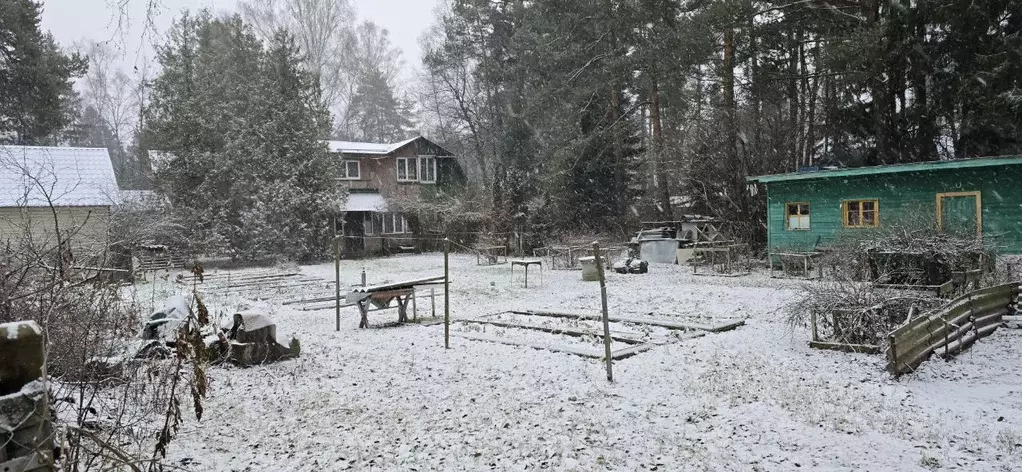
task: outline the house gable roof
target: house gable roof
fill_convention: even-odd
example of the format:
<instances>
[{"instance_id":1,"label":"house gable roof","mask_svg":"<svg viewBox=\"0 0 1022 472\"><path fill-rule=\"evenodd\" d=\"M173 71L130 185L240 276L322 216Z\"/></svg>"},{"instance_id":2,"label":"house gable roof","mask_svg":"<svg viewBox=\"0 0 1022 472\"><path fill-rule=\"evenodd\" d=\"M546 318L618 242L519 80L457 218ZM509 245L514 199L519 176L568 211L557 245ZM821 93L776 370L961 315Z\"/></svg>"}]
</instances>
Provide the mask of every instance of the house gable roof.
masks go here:
<instances>
[{"instance_id":1,"label":"house gable roof","mask_svg":"<svg viewBox=\"0 0 1022 472\"><path fill-rule=\"evenodd\" d=\"M453 156L450 152L426 138L421 136L394 143L378 143L343 141L326 141L330 152L351 155L361 155L377 157L385 156L393 153L405 147L413 144L417 146L420 153L445 157Z\"/></svg>"},{"instance_id":2,"label":"house gable roof","mask_svg":"<svg viewBox=\"0 0 1022 472\"><path fill-rule=\"evenodd\" d=\"M2 145L0 149L0 207L45 207L51 204L55 206L109 206L119 202L119 192L108 150L101 148L55 147Z\"/></svg>"},{"instance_id":3,"label":"house gable roof","mask_svg":"<svg viewBox=\"0 0 1022 472\"><path fill-rule=\"evenodd\" d=\"M840 177L847 177L912 172L926 172L930 171L1018 165L1022 164L1022 154L1012 156L986 157L977 158L897 164L855 168L827 170L747 177L747 181L767 184L767 183Z\"/></svg>"}]
</instances>

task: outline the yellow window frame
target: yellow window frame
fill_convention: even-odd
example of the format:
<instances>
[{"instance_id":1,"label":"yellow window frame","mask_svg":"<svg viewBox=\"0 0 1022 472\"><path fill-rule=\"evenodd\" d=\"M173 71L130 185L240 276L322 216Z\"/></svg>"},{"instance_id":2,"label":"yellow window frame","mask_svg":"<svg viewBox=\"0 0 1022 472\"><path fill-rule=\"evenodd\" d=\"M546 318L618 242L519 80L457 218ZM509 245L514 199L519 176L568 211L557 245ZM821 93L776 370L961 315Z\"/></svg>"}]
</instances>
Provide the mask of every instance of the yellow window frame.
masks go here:
<instances>
[{"instance_id":1,"label":"yellow window frame","mask_svg":"<svg viewBox=\"0 0 1022 472\"><path fill-rule=\"evenodd\" d=\"M982 203L980 191L968 191L966 192L945 192L936 194L936 209L937 227L938 231L943 231L942 211L943 203L943 198L958 197L975 197L976 201L976 229L977 237L981 237L982 233Z\"/></svg>"},{"instance_id":2,"label":"yellow window frame","mask_svg":"<svg viewBox=\"0 0 1022 472\"><path fill-rule=\"evenodd\" d=\"M784 221L785 229L791 231L811 231L811 217L812 212L810 202L799 201L797 202L786 202L784 209ZM810 227L804 228L792 228L790 224L790 218L792 215L790 209L792 205L797 207L804 205L810 210L806 215L798 214L795 216L805 216L810 217L809 225Z\"/></svg>"},{"instance_id":3,"label":"yellow window frame","mask_svg":"<svg viewBox=\"0 0 1022 472\"><path fill-rule=\"evenodd\" d=\"M843 227L848 228L871 228L879 226L880 220L879 199L852 199L842 201L841 210ZM863 203L872 203L874 216L872 223L863 223ZM849 203L858 203L858 213L857 224L851 224L848 217L849 213Z\"/></svg>"}]
</instances>

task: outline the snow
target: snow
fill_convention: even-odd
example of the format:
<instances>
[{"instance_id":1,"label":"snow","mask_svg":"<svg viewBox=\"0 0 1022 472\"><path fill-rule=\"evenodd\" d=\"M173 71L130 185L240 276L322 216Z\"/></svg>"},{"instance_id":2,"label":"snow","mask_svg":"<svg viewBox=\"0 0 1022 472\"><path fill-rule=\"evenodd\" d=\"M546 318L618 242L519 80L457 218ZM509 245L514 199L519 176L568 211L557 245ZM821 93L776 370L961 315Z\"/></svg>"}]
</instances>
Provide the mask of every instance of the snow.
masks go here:
<instances>
[{"instance_id":1,"label":"snow","mask_svg":"<svg viewBox=\"0 0 1022 472\"><path fill-rule=\"evenodd\" d=\"M340 141L332 140L326 141L329 151L336 153L359 154L373 154L384 155L389 154L414 141L420 137L416 137L395 143L379 143Z\"/></svg>"},{"instance_id":2,"label":"snow","mask_svg":"<svg viewBox=\"0 0 1022 472\"><path fill-rule=\"evenodd\" d=\"M610 311L637 316L654 312L689 318L747 318L747 324L732 331L663 343L614 365L615 384L607 383L603 362L574 355L452 337L450 351L443 348L443 324L360 329L355 307L342 308L341 331L334 331L334 310L302 311L295 306L206 295L205 302L219 317L241 308L267 313L282 332L293 332L302 342L301 359L250 368L217 367L210 370L211 393L202 422L189 418L170 450L170 459L193 470L632 470L925 470L928 466L957 470L1020 470L1022 425L1022 330L1001 329L953 361L929 360L915 373L896 380L883 371L884 357L808 349L806 329L788 327L780 309L802 289L800 280L771 279L759 271L744 277L693 277L685 267L654 264L646 275L607 274ZM454 320L529 308L595 311L599 309L599 284L581 281L580 271L545 271L543 284L525 289L507 265L476 266L474 255L452 255L451 313ZM426 254L360 261L342 261L342 285L355 285L364 266L371 284L427 277L443 270L440 254ZM306 274L333 280L333 263L300 268ZM374 327L397 320L396 312L370 312ZM528 333L547 342L589 342L560 335ZM418 303L419 317L430 315L427 301ZM637 327L615 324L613 330L638 332ZM441 295L436 306L442 317Z\"/></svg>"},{"instance_id":3,"label":"snow","mask_svg":"<svg viewBox=\"0 0 1022 472\"><path fill-rule=\"evenodd\" d=\"M51 200L54 206L108 206L118 203L119 192L108 150L101 148L51 147L0 145L0 207L30 207L49 206Z\"/></svg>"},{"instance_id":4,"label":"snow","mask_svg":"<svg viewBox=\"0 0 1022 472\"><path fill-rule=\"evenodd\" d=\"M385 212L389 210L386 202L380 193L349 193L345 202L345 211L350 212Z\"/></svg>"}]
</instances>

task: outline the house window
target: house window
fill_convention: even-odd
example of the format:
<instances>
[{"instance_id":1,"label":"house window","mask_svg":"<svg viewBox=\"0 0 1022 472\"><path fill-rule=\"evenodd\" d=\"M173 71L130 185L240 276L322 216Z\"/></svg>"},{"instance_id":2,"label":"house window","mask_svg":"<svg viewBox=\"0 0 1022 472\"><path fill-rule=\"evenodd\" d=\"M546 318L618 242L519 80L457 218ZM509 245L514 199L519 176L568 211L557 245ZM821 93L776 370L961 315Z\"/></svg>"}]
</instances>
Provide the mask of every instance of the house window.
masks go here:
<instances>
[{"instance_id":1,"label":"house window","mask_svg":"<svg viewBox=\"0 0 1022 472\"><path fill-rule=\"evenodd\" d=\"M809 203L803 202L786 203L785 218L787 230L810 230L810 207Z\"/></svg>"},{"instance_id":2,"label":"house window","mask_svg":"<svg viewBox=\"0 0 1022 472\"><path fill-rule=\"evenodd\" d=\"M407 221L403 215L396 213L387 213L383 215L383 234L401 234L407 232Z\"/></svg>"},{"instance_id":3,"label":"house window","mask_svg":"<svg viewBox=\"0 0 1022 472\"><path fill-rule=\"evenodd\" d=\"M371 213L367 213L364 219L364 235L373 235L374 233L373 218Z\"/></svg>"},{"instance_id":4,"label":"house window","mask_svg":"<svg viewBox=\"0 0 1022 472\"><path fill-rule=\"evenodd\" d=\"M419 167L419 172L420 182L429 183L436 183L437 163L435 157L418 157Z\"/></svg>"},{"instance_id":5,"label":"house window","mask_svg":"<svg viewBox=\"0 0 1022 472\"><path fill-rule=\"evenodd\" d=\"M410 182L418 180L417 171L417 158L396 158L397 168L397 180L401 182Z\"/></svg>"},{"instance_id":6,"label":"house window","mask_svg":"<svg viewBox=\"0 0 1022 472\"><path fill-rule=\"evenodd\" d=\"M878 226L879 218L879 204L878 200L849 200L842 203L843 222L844 227L855 228L874 227Z\"/></svg>"},{"instance_id":7,"label":"house window","mask_svg":"<svg viewBox=\"0 0 1022 472\"><path fill-rule=\"evenodd\" d=\"M342 172L341 178L345 180L356 180L360 179L360 162L356 160L345 160Z\"/></svg>"}]
</instances>

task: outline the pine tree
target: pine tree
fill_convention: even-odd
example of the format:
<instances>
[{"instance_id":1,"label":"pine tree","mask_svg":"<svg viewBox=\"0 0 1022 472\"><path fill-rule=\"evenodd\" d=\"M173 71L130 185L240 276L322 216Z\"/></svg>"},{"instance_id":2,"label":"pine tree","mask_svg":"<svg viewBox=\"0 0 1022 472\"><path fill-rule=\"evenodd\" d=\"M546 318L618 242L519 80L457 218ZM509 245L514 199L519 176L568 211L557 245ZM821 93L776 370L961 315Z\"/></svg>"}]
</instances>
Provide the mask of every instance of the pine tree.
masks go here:
<instances>
[{"instance_id":1,"label":"pine tree","mask_svg":"<svg viewBox=\"0 0 1022 472\"><path fill-rule=\"evenodd\" d=\"M42 4L31 0L6 0L0 10L0 143L34 144L55 143L58 134L74 122L76 114L73 80L86 72L86 62L76 54L64 54L59 48L51 35L40 30L40 19Z\"/></svg>"}]
</instances>

